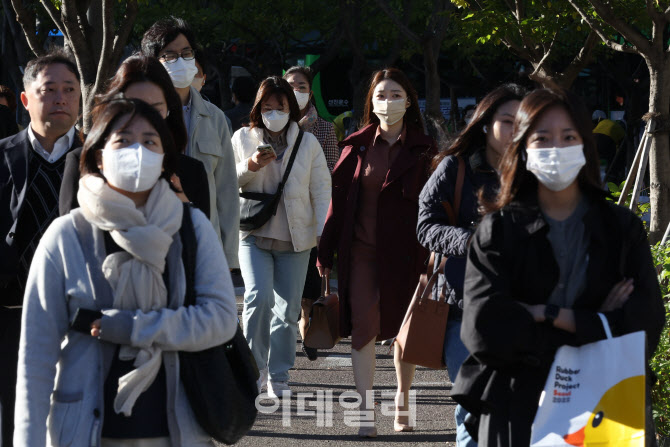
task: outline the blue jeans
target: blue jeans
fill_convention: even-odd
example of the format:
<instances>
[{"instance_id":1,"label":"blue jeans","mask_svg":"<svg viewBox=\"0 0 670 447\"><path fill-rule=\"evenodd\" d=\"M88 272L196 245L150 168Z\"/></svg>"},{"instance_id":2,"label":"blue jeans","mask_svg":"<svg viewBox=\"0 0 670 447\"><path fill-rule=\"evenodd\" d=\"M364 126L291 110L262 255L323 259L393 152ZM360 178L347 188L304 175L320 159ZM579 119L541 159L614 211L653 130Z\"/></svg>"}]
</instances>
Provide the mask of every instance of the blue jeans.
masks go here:
<instances>
[{"instance_id":1,"label":"blue jeans","mask_svg":"<svg viewBox=\"0 0 670 447\"><path fill-rule=\"evenodd\" d=\"M239 258L241 272L245 286L243 317L243 332L260 370L268 367L270 380L275 381L288 381L289 377L288 371L293 367L296 354L297 326L302 296L309 259L310 249L300 252L268 250L261 249L256 246L255 237L250 236L240 242Z\"/></svg>"},{"instance_id":2,"label":"blue jeans","mask_svg":"<svg viewBox=\"0 0 670 447\"><path fill-rule=\"evenodd\" d=\"M461 321L448 320L444 343L444 356L447 367L449 379L453 383L456 379L460 367L469 354L460 337ZM468 413L461 405L457 405L455 410L456 434L457 447L476 447L477 445L467 431L464 425L464 421Z\"/></svg>"}]
</instances>

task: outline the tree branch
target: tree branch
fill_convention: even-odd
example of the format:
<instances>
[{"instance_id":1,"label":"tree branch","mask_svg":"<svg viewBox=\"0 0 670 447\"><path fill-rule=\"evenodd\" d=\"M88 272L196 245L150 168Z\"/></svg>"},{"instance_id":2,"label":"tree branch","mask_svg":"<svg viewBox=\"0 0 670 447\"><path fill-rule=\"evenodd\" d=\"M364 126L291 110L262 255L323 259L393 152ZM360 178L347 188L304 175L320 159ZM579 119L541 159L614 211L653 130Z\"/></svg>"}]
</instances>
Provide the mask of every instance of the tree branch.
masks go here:
<instances>
[{"instance_id":1,"label":"tree branch","mask_svg":"<svg viewBox=\"0 0 670 447\"><path fill-rule=\"evenodd\" d=\"M117 32L114 42L111 59L111 66L115 68L118 64L125 46L132 31L134 23L136 19L138 11L138 4L137 0L127 0L126 9L123 20Z\"/></svg>"},{"instance_id":2,"label":"tree branch","mask_svg":"<svg viewBox=\"0 0 670 447\"><path fill-rule=\"evenodd\" d=\"M593 29L589 33L583 46L579 52L564 71L559 74L560 83L567 88L571 85L579 74L591 61L593 50L598 42L599 38Z\"/></svg>"},{"instance_id":3,"label":"tree branch","mask_svg":"<svg viewBox=\"0 0 670 447\"><path fill-rule=\"evenodd\" d=\"M415 33L405 24L403 22L392 10L387 0L375 0L379 6L394 23L405 36L419 45L421 42L421 38Z\"/></svg>"},{"instance_id":4,"label":"tree branch","mask_svg":"<svg viewBox=\"0 0 670 447\"><path fill-rule=\"evenodd\" d=\"M604 5L597 0L589 0L596 11L608 24L614 27L617 31L621 33L626 40L632 45L630 46L619 44L613 41L605 34L603 30L595 20L586 13L582 7L578 5L576 0L567 0L579 14L582 18L598 35L605 45L616 51L634 54L642 54L649 50L649 41L639 35L631 39L618 28L618 25L621 25L622 20L614 18L614 22L608 19L612 14L611 9L609 15L603 15L598 8L600 7L604 9ZM636 31L631 29L631 35L635 36ZM624 24L625 29L631 27L628 25Z\"/></svg>"},{"instance_id":5,"label":"tree branch","mask_svg":"<svg viewBox=\"0 0 670 447\"><path fill-rule=\"evenodd\" d=\"M20 24L29 46L32 52L37 56L43 55L45 52L41 45L36 35L35 16L24 7L22 0L11 0L12 6L16 14L16 20Z\"/></svg>"},{"instance_id":6,"label":"tree branch","mask_svg":"<svg viewBox=\"0 0 670 447\"><path fill-rule=\"evenodd\" d=\"M43 6L54 23L63 34L66 35L65 28L61 19L59 11L55 7L49 0L40 0L40 2Z\"/></svg>"},{"instance_id":7,"label":"tree branch","mask_svg":"<svg viewBox=\"0 0 670 447\"><path fill-rule=\"evenodd\" d=\"M114 15L113 0L102 0L102 20L103 30L102 47L98 64L94 89L93 90L93 94L95 94L102 89L102 85L106 82L111 60L107 55L112 53L112 49L114 44Z\"/></svg>"},{"instance_id":8,"label":"tree branch","mask_svg":"<svg viewBox=\"0 0 670 447\"><path fill-rule=\"evenodd\" d=\"M545 52L543 56L534 68L534 72L530 75L532 76L536 75L540 71L546 71L543 66L549 59L552 53L559 31L557 30L553 37L548 49Z\"/></svg>"}]
</instances>

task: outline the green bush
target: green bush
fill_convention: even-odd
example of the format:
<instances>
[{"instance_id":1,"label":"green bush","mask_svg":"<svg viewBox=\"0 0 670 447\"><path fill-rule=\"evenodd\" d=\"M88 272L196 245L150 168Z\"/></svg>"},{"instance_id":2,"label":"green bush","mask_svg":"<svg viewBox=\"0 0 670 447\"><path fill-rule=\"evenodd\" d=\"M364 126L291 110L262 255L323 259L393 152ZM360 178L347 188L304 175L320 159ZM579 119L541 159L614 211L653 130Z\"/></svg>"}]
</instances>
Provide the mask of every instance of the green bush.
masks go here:
<instances>
[{"instance_id":1,"label":"green bush","mask_svg":"<svg viewBox=\"0 0 670 447\"><path fill-rule=\"evenodd\" d=\"M659 273L658 277L665 306L666 316L666 324L662 332L659 344L656 352L650 360L650 366L658 378L658 382L653 387L651 392L652 398L653 414L657 432L661 436L670 438L670 244L663 245L658 244L651 249L655 264Z\"/></svg>"},{"instance_id":2,"label":"green bush","mask_svg":"<svg viewBox=\"0 0 670 447\"><path fill-rule=\"evenodd\" d=\"M670 244L661 247L660 243L651 247L654 263L657 269L659 282L665 307L666 317L666 323L661 335L660 341L656 351L650 360L650 365L658 379L651 391L652 399L653 415L658 435L666 438L670 438ZM619 200L625 181L619 185L611 183L607 185L613 200ZM641 216L650 211L650 203L638 204L636 215ZM630 205L630 194L625 201L625 207Z\"/></svg>"}]
</instances>

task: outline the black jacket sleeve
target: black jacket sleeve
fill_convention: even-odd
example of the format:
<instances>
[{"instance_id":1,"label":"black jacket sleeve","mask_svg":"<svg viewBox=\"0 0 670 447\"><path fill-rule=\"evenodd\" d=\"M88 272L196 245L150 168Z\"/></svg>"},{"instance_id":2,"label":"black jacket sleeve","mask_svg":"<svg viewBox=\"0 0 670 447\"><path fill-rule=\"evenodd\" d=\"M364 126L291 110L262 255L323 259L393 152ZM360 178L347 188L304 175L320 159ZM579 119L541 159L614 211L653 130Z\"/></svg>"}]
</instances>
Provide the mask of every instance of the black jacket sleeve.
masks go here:
<instances>
[{"instance_id":1,"label":"black jacket sleeve","mask_svg":"<svg viewBox=\"0 0 670 447\"><path fill-rule=\"evenodd\" d=\"M176 172L180 179L184 193L191 202L206 215L209 220L210 217L210 201L209 190L206 171L202 162L186 155L180 154Z\"/></svg>"},{"instance_id":2,"label":"black jacket sleeve","mask_svg":"<svg viewBox=\"0 0 670 447\"><path fill-rule=\"evenodd\" d=\"M622 308L609 312L604 312L610 324L614 336L640 331L646 331L648 355L653 355L659 341L660 335L665 323L665 311L656 272L650 250L650 245L642 221L627 209L616 207L617 218L621 223L622 229L621 233L624 240L621 257L621 265L616 265L620 260L613 260L611 268L620 268L623 277L627 279L632 278L634 287L633 291ZM582 344L596 341L602 338L600 329L602 324L596 312L587 310L574 310L576 327L577 343Z\"/></svg>"},{"instance_id":3,"label":"black jacket sleeve","mask_svg":"<svg viewBox=\"0 0 670 447\"><path fill-rule=\"evenodd\" d=\"M62 216L67 214L73 209L79 206L77 199L78 187L80 176L79 166L82 148L79 148L67 153L64 170L59 196L59 214Z\"/></svg>"},{"instance_id":4,"label":"black jacket sleeve","mask_svg":"<svg viewBox=\"0 0 670 447\"><path fill-rule=\"evenodd\" d=\"M520 279L514 278L513 265L504 248L505 239L512 236L505 231L504 220L498 212L486 216L475 232L468 252L464 290L464 307L461 337L469 352L481 362L497 368L519 368L525 365L537 366L541 360L550 362L556 348L563 344L573 344L574 336L564 331L536 323L533 317L518 301L518 297L513 297L512 282Z\"/></svg>"},{"instance_id":5,"label":"black jacket sleeve","mask_svg":"<svg viewBox=\"0 0 670 447\"><path fill-rule=\"evenodd\" d=\"M419 212L417 226L417 236L421 245L434 252L449 256L463 256L467 253L468 241L473 233L468 229L451 225L447 214L442 203L446 201L453 205L458 167L457 157L445 157L425 185L419 197Z\"/></svg>"}]
</instances>

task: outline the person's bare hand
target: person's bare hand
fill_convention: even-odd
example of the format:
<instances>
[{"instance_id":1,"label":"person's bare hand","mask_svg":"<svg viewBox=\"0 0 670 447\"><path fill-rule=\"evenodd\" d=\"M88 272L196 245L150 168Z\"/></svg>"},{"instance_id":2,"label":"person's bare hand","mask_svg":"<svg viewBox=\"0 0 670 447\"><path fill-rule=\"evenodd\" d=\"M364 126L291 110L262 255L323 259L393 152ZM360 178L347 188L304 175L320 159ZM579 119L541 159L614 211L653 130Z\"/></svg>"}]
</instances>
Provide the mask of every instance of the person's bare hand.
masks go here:
<instances>
[{"instance_id":1,"label":"person's bare hand","mask_svg":"<svg viewBox=\"0 0 670 447\"><path fill-rule=\"evenodd\" d=\"M170 180L170 181L175 188L182 192L175 192L175 193L179 199L183 202L187 203L189 200L183 191L183 189L180 182L180 178L175 174L173 174Z\"/></svg>"},{"instance_id":2,"label":"person's bare hand","mask_svg":"<svg viewBox=\"0 0 670 447\"><path fill-rule=\"evenodd\" d=\"M331 270L330 268L326 268L321 266L317 266L317 268L321 277L325 276L329 276L331 272Z\"/></svg>"},{"instance_id":3,"label":"person's bare hand","mask_svg":"<svg viewBox=\"0 0 670 447\"><path fill-rule=\"evenodd\" d=\"M101 319L97 319L91 323L91 336L95 337L99 337L100 333L101 323Z\"/></svg>"},{"instance_id":4,"label":"person's bare hand","mask_svg":"<svg viewBox=\"0 0 670 447\"><path fill-rule=\"evenodd\" d=\"M250 171L255 172L268 165L272 160L276 159L276 155L272 152L262 152L256 151L249 159L248 163L248 167Z\"/></svg>"},{"instance_id":5,"label":"person's bare hand","mask_svg":"<svg viewBox=\"0 0 670 447\"><path fill-rule=\"evenodd\" d=\"M634 289L633 279L624 279L613 286L607 297L599 309L600 312L605 312L615 310L621 308L629 298Z\"/></svg>"}]
</instances>

